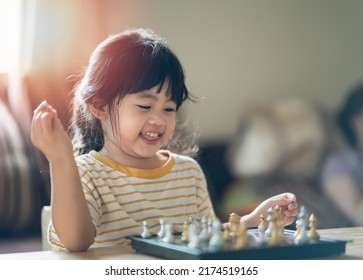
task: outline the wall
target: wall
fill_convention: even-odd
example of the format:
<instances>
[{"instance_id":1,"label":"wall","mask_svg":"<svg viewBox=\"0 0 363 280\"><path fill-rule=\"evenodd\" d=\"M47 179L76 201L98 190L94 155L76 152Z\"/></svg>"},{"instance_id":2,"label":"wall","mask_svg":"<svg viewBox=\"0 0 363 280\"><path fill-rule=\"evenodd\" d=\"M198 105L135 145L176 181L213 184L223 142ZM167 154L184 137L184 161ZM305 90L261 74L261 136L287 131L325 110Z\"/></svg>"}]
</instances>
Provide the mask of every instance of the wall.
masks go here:
<instances>
[{"instance_id":1,"label":"wall","mask_svg":"<svg viewBox=\"0 0 363 280\"><path fill-rule=\"evenodd\" d=\"M205 98L203 102L185 107L183 112L200 125L200 142L207 142L229 139L235 132L241 112L253 102L287 94L302 95L312 99L333 111L341 103L347 90L355 83L363 78L363 1L316 0L258 0L197 0L136 0L130 1L108 0L110 32L117 32L125 27L149 27L166 38L181 60L185 68L189 88L193 94Z\"/></svg>"},{"instance_id":2,"label":"wall","mask_svg":"<svg viewBox=\"0 0 363 280\"><path fill-rule=\"evenodd\" d=\"M280 95L300 95L312 99L333 111L340 105L348 89L363 78L363 1L359 0L193 0L111 0L104 1L70 0L57 1L50 3L46 0L21 0L29 6L24 22L25 30L24 45L35 45L26 49L33 52L29 59L24 59L26 68L31 66L31 74L40 78L33 79L38 86L36 90L38 98L33 97L33 107L46 97L59 107L68 102L68 97L63 94L42 95L39 80L45 80L45 72L49 77L50 83L59 88L65 84L65 77L79 71L87 62L91 50L110 33L116 33L128 27L150 27L166 39L180 58L186 71L187 85L194 95L205 98L201 103L185 106L181 112L189 119L193 119L200 126L200 142L208 142L230 139L237 130L241 113L254 102L271 98ZM52 92L47 86L44 91Z\"/></svg>"}]
</instances>

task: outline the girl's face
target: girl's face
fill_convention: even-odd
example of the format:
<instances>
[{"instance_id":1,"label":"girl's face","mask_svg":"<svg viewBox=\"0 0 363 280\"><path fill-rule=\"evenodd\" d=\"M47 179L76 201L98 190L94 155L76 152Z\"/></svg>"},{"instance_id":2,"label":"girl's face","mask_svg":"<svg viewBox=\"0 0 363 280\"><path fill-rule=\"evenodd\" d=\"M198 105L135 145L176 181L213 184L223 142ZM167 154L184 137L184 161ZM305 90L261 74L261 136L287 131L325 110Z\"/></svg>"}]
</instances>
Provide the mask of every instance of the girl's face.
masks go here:
<instances>
[{"instance_id":1,"label":"girl's face","mask_svg":"<svg viewBox=\"0 0 363 280\"><path fill-rule=\"evenodd\" d=\"M159 86L155 86L149 90L133 94L127 94L121 101L115 113L110 116L106 115L105 119L101 121L105 134L105 146L108 152L114 155L120 155L136 159L150 159L155 158L157 151L167 144L174 131L176 123L176 103L167 97L168 84L165 84L159 93ZM117 118L113 123L117 125L113 132L111 124L111 118Z\"/></svg>"}]
</instances>

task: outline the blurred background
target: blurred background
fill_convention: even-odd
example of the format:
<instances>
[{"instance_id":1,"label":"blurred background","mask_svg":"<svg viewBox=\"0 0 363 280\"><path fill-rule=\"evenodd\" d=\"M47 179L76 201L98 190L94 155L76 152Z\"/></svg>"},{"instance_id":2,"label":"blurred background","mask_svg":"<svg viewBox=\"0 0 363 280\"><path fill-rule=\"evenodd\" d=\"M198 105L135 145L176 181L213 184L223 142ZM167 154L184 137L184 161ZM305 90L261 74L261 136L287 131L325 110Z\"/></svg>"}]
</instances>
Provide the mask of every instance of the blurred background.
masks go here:
<instances>
[{"instance_id":1,"label":"blurred background","mask_svg":"<svg viewBox=\"0 0 363 280\"><path fill-rule=\"evenodd\" d=\"M199 161L205 172L217 214L224 220L232 210L242 214L252 209L262 198L281 191L293 191L307 208L316 213L322 227L345 226L355 224L324 195L319 185L319 175L324 158L331 150L343 144L335 127L335 115L351 87L363 80L363 1L357 0L273 0L182 0L11 0L0 0L0 149L1 154L0 173L0 252L22 251L39 249L41 207L49 204L50 193L48 164L45 158L31 146L29 132L32 112L42 100L46 100L58 110L65 128L69 125L71 90L94 48L110 34L117 33L129 27L147 27L164 37L180 59L185 69L187 85L192 94L203 98L201 102L184 106L179 117L198 126Z\"/></svg>"}]
</instances>

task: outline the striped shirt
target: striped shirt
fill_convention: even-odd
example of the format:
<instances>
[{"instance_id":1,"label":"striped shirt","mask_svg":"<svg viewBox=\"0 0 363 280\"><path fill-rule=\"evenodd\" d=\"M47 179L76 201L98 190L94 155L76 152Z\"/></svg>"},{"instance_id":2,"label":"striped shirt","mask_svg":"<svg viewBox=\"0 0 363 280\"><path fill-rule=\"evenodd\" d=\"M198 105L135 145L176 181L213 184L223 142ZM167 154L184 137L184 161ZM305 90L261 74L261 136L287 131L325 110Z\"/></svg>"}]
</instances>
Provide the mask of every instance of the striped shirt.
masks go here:
<instances>
[{"instance_id":1,"label":"striped shirt","mask_svg":"<svg viewBox=\"0 0 363 280\"><path fill-rule=\"evenodd\" d=\"M168 157L167 161L162 167L155 169L139 169L123 166L94 151L76 158L84 193L96 232L95 240L92 247L110 246L120 244L127 244L131 242L125 237L139 235L143 232L142 223L147 221L150 233L158 233L160 226L160 218L172 223L174 231L182 231L183 223L191 216L199 218L215 218L215 214L209 197L204 174L199 164L193 158L176 154L163 150L159 152ZM51 222L49 229L49 241L55 247L64 248Z\"/></svg>"}]
</instances>

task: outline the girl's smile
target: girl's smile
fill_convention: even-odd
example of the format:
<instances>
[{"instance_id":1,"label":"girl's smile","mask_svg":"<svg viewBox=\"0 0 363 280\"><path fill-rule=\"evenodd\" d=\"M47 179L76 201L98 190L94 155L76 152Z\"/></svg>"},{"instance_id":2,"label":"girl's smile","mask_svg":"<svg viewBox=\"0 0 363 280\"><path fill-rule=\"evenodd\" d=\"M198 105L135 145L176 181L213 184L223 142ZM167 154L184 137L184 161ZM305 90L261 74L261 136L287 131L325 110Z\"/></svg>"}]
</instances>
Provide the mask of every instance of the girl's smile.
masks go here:
<instances>
[{"instance_id":1,"label":"girl's smile","mask_svg":"<svg viewBox=\"0 0 363 280\"><path fill-rule=\"evenodd\" d=\"M148 132L142 131L140 134L141 139L147 144L150 145L157 145L160 140L160 139L162 135L160 133L156 132Z\"/></svg>"}]
</instances>

